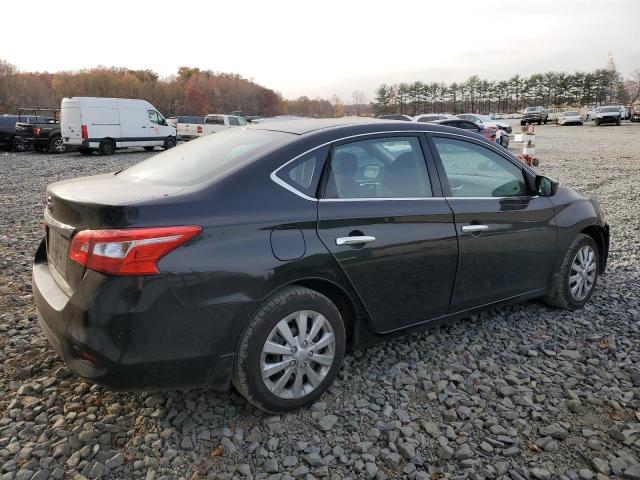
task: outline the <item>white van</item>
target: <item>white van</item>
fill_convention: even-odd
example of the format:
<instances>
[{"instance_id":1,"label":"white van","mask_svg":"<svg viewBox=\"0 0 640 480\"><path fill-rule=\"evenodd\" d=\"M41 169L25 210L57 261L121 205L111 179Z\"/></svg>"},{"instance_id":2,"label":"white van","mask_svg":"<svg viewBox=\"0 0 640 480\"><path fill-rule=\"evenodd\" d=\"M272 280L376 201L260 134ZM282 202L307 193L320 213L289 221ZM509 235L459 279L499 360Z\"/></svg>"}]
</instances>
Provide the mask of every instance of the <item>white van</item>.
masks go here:
<instances>
[{"instance_id":1,"label":"white van","mask_svg":"<svg viewBox=\"0 0 640 480\"><path fill-rule=\"evenodd\" d=\"M65 144L75 146L83 154L91 154L95 149L104 155L112 155L117 148L143 147L150 152L158 145L167 149L176 146L176 126L168 125L164 117L146 100L92 97L72 97L63 99L61 105L61 134Z\"/></svg>"}]
</instances>

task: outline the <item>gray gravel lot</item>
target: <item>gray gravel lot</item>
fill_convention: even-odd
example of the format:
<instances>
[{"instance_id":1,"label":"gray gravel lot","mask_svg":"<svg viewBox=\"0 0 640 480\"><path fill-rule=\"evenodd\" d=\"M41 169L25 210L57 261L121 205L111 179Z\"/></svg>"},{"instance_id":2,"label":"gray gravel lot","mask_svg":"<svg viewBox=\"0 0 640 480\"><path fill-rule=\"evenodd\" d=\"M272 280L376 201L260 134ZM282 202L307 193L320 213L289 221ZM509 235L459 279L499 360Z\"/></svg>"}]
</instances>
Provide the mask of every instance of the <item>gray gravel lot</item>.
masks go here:
<instances>
[{"instance_id":1,"label":"gray gravel lot","mask_svg":"<svg viewBox=\"0 0 640 480\"><path fill-rule=\"evenodd\" d=\"M612 228L612 243L609 267L588 307L578 312L555 311L535 302L499 309L441 328L409 334L346 357L340 376L321 402L308 410L280 416L264 415L234 393L205 390L123 393L111 392L71 375L46 342L38 326L31 295L30 264L41 235L45 185L59 179L118 170L150 156L145 152L119 153L111 157L25 153L0 155L0 479L121 478L167 479L190 478L289 478L534 479L640 479L640 124L625 123L620 127L536 127L540 171L599 199Z\"/></svg>"}]
</instances>

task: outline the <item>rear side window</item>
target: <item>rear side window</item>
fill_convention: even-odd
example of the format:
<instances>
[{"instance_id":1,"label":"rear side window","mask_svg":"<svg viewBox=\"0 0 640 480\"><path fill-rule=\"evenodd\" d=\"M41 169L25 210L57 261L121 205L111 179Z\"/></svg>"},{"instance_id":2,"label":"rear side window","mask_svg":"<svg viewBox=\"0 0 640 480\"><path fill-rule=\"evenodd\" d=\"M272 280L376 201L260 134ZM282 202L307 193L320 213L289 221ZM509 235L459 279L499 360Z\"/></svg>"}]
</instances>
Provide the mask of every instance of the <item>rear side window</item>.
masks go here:
<instances>
[{"instance_id":1,"label":"rear side window","mask_svg":"<svg viewBox=\"0 0 640 480\"><path fill-rule=\"evenodd\" d=\"M332 154L331 162L324 195L327 198L352 199L363 198L416 198L432 196L425 160L417 137L393 137L367 140L336 146Z\"/></svg>"},{"instance_id":2,"label":"rear side window","mask_svg":"<svg viewBox=\"0 0 640 480\"><path fill-rule=\"evenodd\" d=\"M130 181L166 185L187 186L211 179L224 174L253 159L258 158L267 151L289 142L293 135L281 132L254 130L250 131L241 129L230 129L198 139L160 153L117 174Z\"/></svg>"},{"instance_id":3,"label":"rear side window","mask_svg":"<svg viewBox=\"0 0 640 480\"><path fill-rule=\"evenodd\" d=\"M210 116L205 118L205 123L208 124L220 125L224 125L224 118L220 116Z\"/></svg>"},{"instance_id":4,"label":"rear side window","mask_svg":"<svg viewBox=\"0 0 640 480\"><path fill-rule=\"evenodd\" d=\"M445 171L453 197L496 197L527 196L527 191L522 170L500 155L487 148L471 142L447 138L434 137L433 139Z\"/></svg>"},{"instance_id":5,"label":"rear side window","mask_svg":"<svg viewBox=\"0 0 640 480\"><path fill-rule=\"evenodd\" d=\"M239 126L240 124L237 117L230 116L232 117L228 117L229 121L229 124L232 126Z\"/></svg>"},{"instance_id":6,"label":"rear side window","mask_svg":"<svg viewBox=\"0 0 640 480\"><path fill-rule=\"evenodd\" d=\"M327 146L315 150L297 159L278 171L276 175L282 180L295 189L311 197L315 197L320 176L330 148Z\"/></svg>"}]
</instances>

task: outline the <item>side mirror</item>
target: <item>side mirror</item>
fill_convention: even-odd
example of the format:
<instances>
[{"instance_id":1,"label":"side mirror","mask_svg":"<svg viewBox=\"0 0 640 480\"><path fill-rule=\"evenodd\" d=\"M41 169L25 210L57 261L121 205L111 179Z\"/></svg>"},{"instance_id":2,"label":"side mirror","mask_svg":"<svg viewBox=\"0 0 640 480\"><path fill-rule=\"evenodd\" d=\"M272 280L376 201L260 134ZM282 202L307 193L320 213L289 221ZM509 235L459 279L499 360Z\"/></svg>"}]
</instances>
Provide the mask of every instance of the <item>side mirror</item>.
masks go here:
<instances>
[{"instance_id":1,"label":"side mirror","mask_svg":"<svg viewBox=\"0 0 640 480\"><path fill-rule=\"evenodd\" d=\"M549 197L555 195L557 191L558 187L558 182L541 175L537 175L535 179L535 183L536 191L539 196L545 197Z\"/></svg>"}]
</instances>

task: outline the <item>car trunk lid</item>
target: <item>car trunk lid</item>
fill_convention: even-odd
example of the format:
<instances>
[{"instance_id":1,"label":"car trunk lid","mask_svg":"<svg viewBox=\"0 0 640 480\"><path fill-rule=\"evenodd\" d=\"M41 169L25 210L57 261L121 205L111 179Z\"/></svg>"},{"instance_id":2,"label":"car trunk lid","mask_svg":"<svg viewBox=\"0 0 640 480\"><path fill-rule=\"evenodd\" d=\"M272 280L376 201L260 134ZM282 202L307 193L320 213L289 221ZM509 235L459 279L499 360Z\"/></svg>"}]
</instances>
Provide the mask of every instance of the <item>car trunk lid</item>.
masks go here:
<instances>
[{"instance_id":1,"label":"car trunk lid","mask_svg":"<svg viewBox=\"0 0 640 480\"><path fill-rule=\"evenodd\" d=\"M46 232L46 251L51 272L59 285L69 296L77 287L85 274L85 267L69 259L69 249L73 238L79 231L92 229L124 228L142 226L144 216L143 212L145 205L158 198L166 198L180 191L183 187L174 187L140 184L125 180L112 174L69 180L52 184L46 190L46 207L44 215Z\"/></svg>"}]
</instances>

